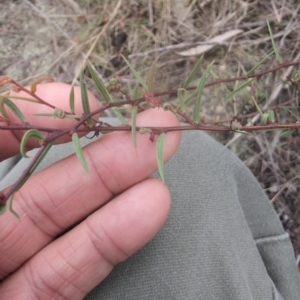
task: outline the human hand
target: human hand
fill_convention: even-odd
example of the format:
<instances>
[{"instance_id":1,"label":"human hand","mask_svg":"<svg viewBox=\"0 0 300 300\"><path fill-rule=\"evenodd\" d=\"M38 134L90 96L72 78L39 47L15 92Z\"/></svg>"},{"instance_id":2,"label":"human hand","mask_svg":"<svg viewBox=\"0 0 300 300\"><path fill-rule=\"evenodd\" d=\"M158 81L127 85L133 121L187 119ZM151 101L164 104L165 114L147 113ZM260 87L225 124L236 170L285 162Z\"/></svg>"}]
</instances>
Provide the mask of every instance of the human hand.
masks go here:
<instances>
[{"instance_id":1,"label":"human hand","mask_svg":"<svg viewBox=\"0 0 300 300\"><path fill-rule=\"evenodd\" d=\"M14 197L14 209L21 217L20 223L9 211L0 217L0 299L81 299L107 276L116 264L126 259L151 240L164 224L170 208L170 194L167 188L161 181L149 177L157 168L155 149L155 143L149 142L149 135L137 135L137 149L133 145L130 132L115 132L105 136L84 148L84 154L90 169L90 175L86 174L77 158L73 155L32 176ZM37 94L43 99L68 111L69 85L57 83L38 85ZM177 126L178 122L173 114L159 109L153 109L138 115L136 123L144 126ZM40 105L22 102L17 103L31 123L61 128L68 122L68 126L75 121L36 117L30 115L41 110ZM1 131L0 136L0 150L0 160L18 154L21 135L17 132ZM175 153L180 141L180 133L171 132L166 135L164 156L166 161ZM81 107L79 89L75 89L76 107ZM96 99L90 94L91 110L97 108ZM71 137L64 137L60 142L67 142Z\"/></svg>"}]
</instances>

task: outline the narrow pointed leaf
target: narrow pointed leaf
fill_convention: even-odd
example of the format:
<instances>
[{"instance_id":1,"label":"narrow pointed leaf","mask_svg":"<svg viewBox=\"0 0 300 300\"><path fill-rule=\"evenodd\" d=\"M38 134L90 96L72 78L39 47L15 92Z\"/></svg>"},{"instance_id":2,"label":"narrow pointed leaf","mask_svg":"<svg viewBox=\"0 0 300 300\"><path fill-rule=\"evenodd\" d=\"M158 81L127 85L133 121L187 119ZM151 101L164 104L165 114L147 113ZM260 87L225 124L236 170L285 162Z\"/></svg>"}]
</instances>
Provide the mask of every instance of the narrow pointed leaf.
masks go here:
<instances>
[{"instance_id":1,"label":"narrow pointed leaf","mask_svg":"<svg viewBox=\"0 0 300 300\"><path fill-rule=\"evenodd\" d=\"M137 110L137 106L134 106L132 110L131 127L132 138L135 149L136 147L136 122Z\"/></svg>"},{"instance_id":2,"label":"narrow pointed leaf","mask_svg":"<svg viewBox=\"0 0 300 300\"><path fill-rule=\"evenodd\" d=\"M197 95L197 91L195 91L187 97L184 101L185 105L186 105Z\"/></svg>"},{"instance_id":3,"label":"narrow pointed leaf","mask_svg":"<svg viewBox=\"0 0 300 300\"><path fill-rule=\"evenodd\" d=\"M77 134L78 133L73 133L72 136L73 145L75 150L76 155L83 167L87 174L89 174L89 169L84 156L81 146L79 138Z\"/></svg>"},{"instance_id":4,"label":"narrow pointed leaf","mask_svg":"<svg viewBox=\"0 0 300 300\"><path fill-rule=\"evenodd\" d=\"M121 54L121 55L125 62L140 84L142 85L146 92L148 92L148 87L146 83L142 78L139 73L138 73L127 59Z\"/></svg>"},{"instance_id":5,"label":"narrow pointed leaf","mask_svg":"<svg viewBox=\"0 0 300 300\"><path fill-rule=\"evenodd\" d=\"M21 189L21 188L27 181L30 177L30 175L28 175L20 182L15 191L16 192Z\"/></svg>"},{"instance_id":6,"label":"narrow pointed leaf","mask_svg":"<svg viewBox=\"0 0 300 300\"><path fill-rule=\"evenodd\" d=\"M16 193L13 193L10 197L8 201L9 205L9 207L8 207L10 212L20 221L20 218L18 214L14 211L12 206L13 202L14 194Z\"/></svg>"},{"instance_id":7,"label":"narrow pointed leaf","mask_svg":"<svg viewBox=\"0 0 300 300\"><path fill-rule=\"evenodd\" d=\"M9 98L16 100L31 102L35 103L39 103L39 101L37 99L24 97L21 96L9 95Z\"/></svg>"},{"instance_id":8,"label":"narrow pointed leaf","mask_svg":"<svg viewBox=\"0 0 300 300\"><path fill-rule=\"evenodd\" d=\"M266 124L268 120L268 115L269 117L268 113L263 113L261 117L261 124L264 125Z\"/></svg>"},{"instance_id":9,"label":"narrow pointed leaf","mask_svg":"<svg viewBox=\"0 0 300 300\"><path fill-rule=\"evenodd\" d=\"M3 118L7 120L9 120L9 117L5 109L5 102L6 98L1 96L0 97L0 113L1 113Z\"/></svg>"},{"instance_id":10,"label":"narrow pointed leaf","mask_svg":"<svg viewBox=\"0 0 300 300\"><path fill-rule=\"evenodd\" d=\"M69 104L71 112L73 113L75 112L75 108L74 93L74 85L72 85L69 97Z\"/></svg>"},{"instance_id":11,"label":"narrow pointed leaf","mask_svg":"<svg viewBox=\"0 0 300 300\"><path fill-rule=\"evenodd\" d=\"M45 145L45 148L35 163L32 167L30 171L30 174L32 174L44 158L52 146L53 144L53 142L49 143L46 147Z\"/></svg>"},{"instance_id":12,"label":"narrow pointed leaf","mask_svg":"<svg viewBox=\"0 0 300 300\"><path fill-rule=\"evenodd\" d=\"M185 102L183 97L183 93L185 89L181 88L179 88L178 91L178 97L180 104L180 108L182 112L185 112L186 110Z\"/></svg>"},{"instance_id":13,"label":"narrow pointed leaf","mask_svg":"<svg viewBox=\"0 0 300 300\"><path fill-rule=\"evenodd\" d=\"M271 40L272 44L275 54L276 58L279 63L282 63L282 59L279 53L274 40L274 36L273 35L272 30L268 21L267 22L269 33Z\"/></svg>"},{"instance_id":14,"label":"narrow pointed leaf","mask_svg":"<svg viewBox=\"0 0 300 300\"><path fill-rule=\"evenodd\" d=\"M206 80L209 74L211 69L214 62L208 65L208 66L201 77L199 83L197 87L197 99L195 107L193 111L193 120L197 123L199 122L200 118L200 109L202 102L202 98L203 90L205 86Z\"/></svg>"},{"instance_id":15,"label":"narrow pointed leaf","mask_svg":"<svg viewBox=\"0 0 300 300\"><path fill-rule=\"evenodd\" d=\"M26 131L22 138L20 145L20 152L23 157L28 158L28 157L26 154L26 145L29 139L32 138L36 139L40 141L43 141L45 138L44 134L41 132L35 129L31 129L27 131Z\"/></svg>"},{"instance_id":16,"label":"narrow pointed leaf","mask_svg":"<svg viewBox=\"0 0 300 300\"><path fill-rule=\"evenodd\" d=\"M282 132L280 136L285 138L291 136L293 132L293 130L287 130L283 132Z\"/></svg>"},{"instance_id":17,"label":"narrow pointed leaf","mask_svg":"<svg viewBox=\"0 0 300 300\"><path fill-rule=\"evenodd\" d=\"M186 89L192 81L194 78L199 69L200 65L201 66L203 59L203 55L202 55L194 67L192 71L188 77L183 85L183 88Z\"/></svg>"},{"instance_id":18,"label":"narrow pointed leaf","mask_svg":"<svg viewBox=\"0 0 300 300\"><path fill-rule=\"evenodd\" d=\"M275 115L273 110L268 110L268 121L272 123L276 122L275 121Z\"/></svg>"},{"instance_id":19,"label":"narrow pointed leaf","mask_svg":"<svg viewBox=\"0 0 300 300\"><path fill-rule=\"evenodd\" d=\"M157 60L157 58L153 63L151 67L148 79L148 92L150 92L150 93L154 91L154 78L156 66Z\"/></svg>"},{"instance_id":20,"label":"narrow pointed leaf","mask_svg":"<svg viewBox=\"0 0 300 300\"><path fill-rule=\"evenodd\" d=\"M123 116L117 108L112 108L113 111L116 116L123 125L126 125L127 123L127 122Z\"/></svg>"},{"instance_id":21,"label":"narrow pointed leaf","mask_svg":"<svg viewBox=\"0 0 300 300\"><path fill-rule=\"evenodd\" d=\"M80 78L81 96L83 110L85 114L89 114L90 112L89 100L88 97L86 85L84 79L84 75L82 70L80 74ZM88 128L93 126L92 120L90 117L87 121Z\"/></svg>"},{"instance_id":22,"label":"narrow pointed leaf","mask_svg":"<svg viewBox=\"0 0 300 300\"><path fill-rule=\"evenodd\" d=\"M9 99L7 97L4 102L4 104L10 108L11 110L21 122L27 122L26 118L25 117L18 107Z\"/></svg>"},{"instance_id":23,"label":"narrow pointed leaf","mask_svg":"<svg viewBox=\"0 0 300 300\"><path fill-rule=\"evenodd\" d=\"M236 93L240 91L246 87L251 83L257 79L255 78L253 78L245 82L240 85L230 93L226 96L225 100L228 100L230 98Z\"/></svg>"},{"instance_id":24,"label":"narrow pointed leaf","mask_svg":"<svg viewBox=\"0 0 300 300\"><path fill-rule=\"evenodd\" d=\"M163 155L165 139L165 133L161 133L163 134L160 134L157 140L156 149L156 153L158 169L159 174L162 181L165 182L164 169L164 164Z\"/></svg>"},{"instance_id":25,"label":"narrow pointed leaf","mask_svg":"<svg viewBox=\"0 0 300 300\"><path fill-rule=\"evenodd\" d=\"M136 85L133 91L133 99L137 99L141 97L141 93L140 93L138 85Z\"/></svg>"},{"instance_id":26,"label":"narrow pointed leaf","mask_svg":"<svg viewBox=\"0 0 300 300\"><path fill-rule=\"evenodd\" d=\"M96 86L100 93L103 97L105 101L109 103L113 101L112 100L105 86L99 77L94 70L92 66L88 63L87 66L89 71Z\"/></svg>"},{"instance_id":27,"label":"narrow pointed leaf","mask_svg":"<svg viewBox=\"0 0 300 300\"><path fill-rule=\"evenodd\" d=\"M247 72L246 77L249 76L262 64L271 56L276 52L274 50L265 57L256 65L249 71Z\"/></svg>"}]
</instances>

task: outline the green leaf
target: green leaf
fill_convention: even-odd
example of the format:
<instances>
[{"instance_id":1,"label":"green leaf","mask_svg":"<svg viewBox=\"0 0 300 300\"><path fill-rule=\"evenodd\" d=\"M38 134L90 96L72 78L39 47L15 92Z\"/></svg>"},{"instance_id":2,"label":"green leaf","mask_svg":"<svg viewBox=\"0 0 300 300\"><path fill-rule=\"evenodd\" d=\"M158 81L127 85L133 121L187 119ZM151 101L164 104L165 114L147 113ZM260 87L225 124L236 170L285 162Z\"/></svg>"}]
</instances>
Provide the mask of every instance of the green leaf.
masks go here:
<instances>
[{"instance_id":1,"label":"green leaf","mask_svg":"<svg viewBox=\"0 0 300 300\"><path fill-rule=\"evenodd\" d=\"M26 131L22 138L20 145L20 152L23 157L28 158L28 157L26 154L26 145L29 139L32 138L36 139L40 141L43 141L45 138L44 134L38 130L34 129L29 129L31 130Z\"/></svg>"},{"instance_id":2,"label":"green leaf","mask_svg":"<svg viewBox=\"0 0 300 300\"><path fill-rule=\"evenodd\" d=\"M94 70L91 64L88 63L87 66L94 82L101 95L102 95L106 103L112 103L113 101L105 86L99 77ZM127 124L126 120L124 118L117 108L112 108L112 110L116 116L120 121L123 124Z\"/></svg>"},{"instance_id":3,"label":"green leaf","mask_svg":"<svg viewBox=\"0 0 300 300\"><path fill-rule=\"evenodd\" d=\"M133 99L137 99L141 97L142 96L139 90L139 86L137 85L135 85L133 92Z\"/></svg>"},{"instance_id":4,"label":"green leaf","mask_svg":"<svg viewBox=\"0 0 300 300\"><path fill-rule=\"evenodd\" d=\"M282 63L282 59L279 53L274 40L274 36L273 35L272 30L268 21L267 22L269 33L271 40L272 44L275 54L276 58L279 63Z\"/></svg>"},{"instance_id":5,"label":"green leaf","mask_svg":"<svg viewBox=\"0 0 300 300\"><path fill-rule=\"evenodd\" d=\"M0 206L0 215L4 214L6 210L6 205L1 203Z\"/></svg>"},{"instance_id":6,"label":"green leaf","mask_svg":"<svg viewBox=\"0 0 300 300\"><path fill-rule=\"evenodd\" d=\"M9 120L9 117L5 109L5 102L6 98L2 96L0 96L0 111L2 115L3 118L7 120Z\"/></svg>"},{"instance_id":7,"label":"green leaf","mask_svg":"<svg viewBox=\"0 0 300 300\"><path fill-rule=\"evenodd\" d=\"M236 93L240 91L246 87L251 83L257 79L255 78L253 78L245 82L240 85L230 93L226 96L225 100L228 100L230 98Z\"/></svg>"},{"instance_id":8,"label":"green leaf","mask_svg":"<svg viewBox=\"0 0 300 300\"><path fill-rule=\"evenodd\" d=\"M251 96L251 100L253 101L256 108L260 115L263 115L262 111L257 103L257 102L254 96Z\"/></svg>"},{"instance_id":9,"label":"green leaf","mask_svg":"<svg viewBox=\"0 0 300 300\"><path fill-rule=\"evenodd\" d=\"M112 107L112 110L116 116L123 125L126 125L127 123L127 122L118 109L114 107L113 109Z\"/></svg>"},{"instance_id":10,"label":"green leaf","mask_svg":"<svg viewBox=\"0 0 300 300\"><path fill-rule=\"evenodd\" d=\"M247 72L246 77L250 76L253 72L254 73L255 70L262 64L271 56L276 52L274 50L265 57L256 65L249 71Z\"/></svg>"},{"instance_id":11,"label":"green leaf","mask_svg":"<svg viewBox=\"0 0 300 300\"><path fill-rule=\"evenodd\" d=\"M146 92L148 92L148 87L146 83L142 78L139 73L138 73L127 59L121 54L121 55L125 62L140 84L142 85Z\"/></svg>"},{"instance_id":12,"label":"green leaf","mask_svg":"<svg viewBox=\"0 0 300 300\"><path fill-rule=\"evenodd\" d=\"M206 80L209 74L211 69L214 62L212 62L212 63L208 65L201 78L197 87L197 99L195 107L193 111L193 120L197 123L199 122L200 116L200 108L202 101L202 96L203 90L205 86Z\"/></svg>"},{"instance_id":13,"label":"green leaf","mask_svg":"<svg viewBox=\"0 0 300 300\"><path fill-rule=\"evenodd\" d=\"M52 146L53 144L53 142L52 142L48 144L40 155L36 162L35 163L30 170L30 174L32 174L44 158Z\"/></svg>"},{"instance_id":14,"label":"green leaf","mask_svg":"<svg viewBox=\"0 0 300 300\"><path fill-rule=\"evenodd\" d=\"M4 101L5 105L9 107L11 110L21 122L27 122L26 118L25 117L21 111L19 109L10 99L6 98Z\"/></svg>"},{"instance_id":15,"label":"green leaf","mask_svg":"<svg viewBox=\"0 0 300 300\"><path fill-rule=\"evenodd\" d=\"M132 110L131 127L132 138L135 149L136 147L136 122L137 110L137 106L134 106Z\"/></svg>"},{"instance_id":16,"label":"green leaf","mask_svg":"<svg viewBox=\"0 0 300 300\"><path fill-rule=\"evenodd\" d=\"M75 150L76 155L83 167L87 174L89 174L89 169L84 156L81 146L79 138L77 134L78 133L73 133L72 136L73 145Z\"/></svg>"},{"instance_id":17,"label":"green leaf","mask_svg":"<svg viewBox=\"0 0 300 300\"><path fill-rule=\"evenodd\" d=\"M82 70L80 74L80 78L81 96L83 110L85 114L89 114L90 112L89 100L88 97L86 85L84 79L84 75ZM87 121L88 128L93 126L92 119L93 118L89 118Z\"/></svg>"},{"instance_id":18,"label":"green leaf","mask_svg":"<svg viewBox=\"0 0 300 300\"><path fill-rule=\"evenodd\" d=\"M291 136L294 130L287 130L283 132L282 132L280 136L285 138Z\"/></svg>"},{"instance_id":19,"label":"green leaf","mask_svg":"<svg viewBox=\"0 0 300 300\"><path fill-rule=\"evenodd\" d=\"M9 205L9 210L20 222L20 218L18 214L14 211L12 206L13 202L14 194L16 193L13 193L10 197L8 201Z\"/></svg>"},{"instance_id":20,"label":"green leaf","mask_svg":"<svg viewBox=\"0 0 300 300\"><path fill-rule=\"evenodd\" d=\"M74 85L72 85L69 97L69 104L71 112L73 113L75 112L75 108L74 95Z\"/></svg>"},{"instance_id":21,"label":"green leaf","mask_svg":"<svg viewBox=\"0 0 300 300\"><path fill-rule=\"evenodd\" d=\"M180 108L182 112L185 112L186 110L185 102L183 97L183 93L185 89L181 88L179 88L178 91L178 97L180 104Z\"/></svg>"},{"instance_id":22,"label":"green leaf","mask_svg":"<svg viewBox=\"0 0 300 300\"><path fill-rule=\"evenodd\" d=\"M175 115L177 112L177 111L171 104L166 102L166 103L163 104L163 109L167 111L168 110L174 113Z\"/></svg>"},{"instance_id":23,"label":"green leaf","mask_svg":"<svg viewBox=\"0 0 300 300\"><path fill-rule=\"evenodd\" d=\"M164 164L163 155L165 139L165 133L161 133L163 134L160 134L157 140L156 149L156 153L158 168L159 174L162 181L165 182L164 171Z\"/></svg>"},{"instance_id":24,"label":"green leaf","mask_svg":"<svg viewBox=\"0 0 300 300\"><path fill-rule=\"evenodd\" d=\"M105 101L105 102L109 103L113 101L112 100L105 86L99 77L94 70L90 63L88 63L87 66L89 71L96 86L100 93L103 97Z\"/></svg>"},{"instance_id":25,"label":"green leaf","mask_svg":"<svg viewBox=\"0 0 300 300\"><path fill-rule=\"evenodd\" d=\"M273 110L268 110L268 121L272 123L276 122L275 121L275 115Z\"/></svg>"},{"instance_id":26,"label":"green leaf","mask_svg":"<svg viewBox=\"0 0 300 300\"><path fill-rule=\"evenodd\" d=\"M197 91L195 91L189 95L184 101L185 105L186 105L197 95Z\"/></svg>"},{"instance_id":27,"label":"green leaf","mask_svg":"<svg viewBox=\"0 0 300 300\"><path fill-rule=\"evenodd\" d=\"M154 91L154 78L156 66L157 60L157 58L153 63L151 67L148 79L148 92L150 93Z\"/></svg>"},{"instance_id":28,"label":"green leaf","mask_svg":"<svg viewBox=\"0 0 300 300\"><path fill-rule=\"evenodd\" d=\"M192 71L188 77L183 85L183 88L186 89L194 78L199 69L200 65L201 66L203 59L204 56L202 55L194 67Z\"/></svg>"},{"instance_id":29,"label":"green leaf","mask_svg":"<svg viewBox=\"0 0 300 300\"><path fill-rule=\"evenodd\" d=\"M268 113L263 113L263 115L261 117L261 124L265 125L267 123L269 115Z\"/></svg>"}]
</instances>

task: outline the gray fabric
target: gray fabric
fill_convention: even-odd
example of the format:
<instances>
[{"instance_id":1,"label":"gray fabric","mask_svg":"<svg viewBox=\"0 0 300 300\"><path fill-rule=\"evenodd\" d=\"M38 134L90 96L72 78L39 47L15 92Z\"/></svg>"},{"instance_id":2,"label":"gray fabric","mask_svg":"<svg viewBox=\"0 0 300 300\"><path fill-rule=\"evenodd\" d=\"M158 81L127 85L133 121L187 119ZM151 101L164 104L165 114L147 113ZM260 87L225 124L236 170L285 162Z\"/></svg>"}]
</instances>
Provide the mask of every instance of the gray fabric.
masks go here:
<instances>
[{"instance_id":1,"label":"gray fabric","mask_svg":"<svg viewBox=\"0 0 300 300\"><path fill-rule=\"evenodd\" d=\"M284 231L271 205L251 173L235 155L203 133L197 132L185 132L179 150L165 168L166 182L170 189L172 197L172 208L165 226L151 242L130 258L116 267L107 279L91 292L85 299L135 299L139 300L148 299L265 299L300 299L300 282L295 263L292 247L288 236ZM72 151L72 145L55 147L41 167L46 166L67 155ZM10 183L20 171L21 162L1 181L1 188Z\"/></svg>"}]
</instances>

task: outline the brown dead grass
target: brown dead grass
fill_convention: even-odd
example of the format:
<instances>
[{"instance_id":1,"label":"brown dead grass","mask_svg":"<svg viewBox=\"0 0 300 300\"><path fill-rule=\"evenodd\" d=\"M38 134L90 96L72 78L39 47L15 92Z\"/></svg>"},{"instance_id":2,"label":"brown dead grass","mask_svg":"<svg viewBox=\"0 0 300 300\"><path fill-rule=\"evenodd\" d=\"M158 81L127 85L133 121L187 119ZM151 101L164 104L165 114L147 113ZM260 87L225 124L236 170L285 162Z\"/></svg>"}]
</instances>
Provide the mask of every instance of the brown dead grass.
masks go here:
<instances>
[{"instance_id":1,"label":"brown dead grass","mask_svg":"<svg viewBox=\"0 0 300 300\"><path fill-rule=\"evenodd\" d=\"M199 76L192 84L196 84L201 74L210 62L214 59L214 71L217 77L232 77L243 75L273 50L266 22L267 19L271 25L277 47L284 61L300 60L299 52L300 34L300 8L299 1L288 0L254 1L224 0L221 6L218 0L189 1L171 0L134 0L124 1L114 18L106 24L119 1L71 0L25 0L21 1L0 1L0 75L8 75L26 84L42 74L50 75L58 81L71 83L78 72L83 58L91 49L93 42L98 38L89 58L104 82L117 75L121 82L131 88L136 85L136 81L120 57L121 51L142 75L147 78L153 60L158 59L156 77L156 91L179 87L185 80L198 58L194 56L184 57L179 55L178 51L187 50L215 36L234 29L242 29L244 33L217 46L206 54ZM296 131L289 138L282 138L279 131L255 134L252 138L242 137L231 143L230 148L240 156L258 179L277 211L286 230L290 233L296 254L300 255L300 172L299 137ZM280 70L261 79L256 86L257 101L261 107L276 106L276 119L285 122L299 121L298 94L290 85L285 85L275 93L277 88L282 82L281 78L286 70ZM205 89L202 113L202 120L206 122L216 122L225 119L230 119L233 115L255 113L256 109L246 93L239 93L225 102L225 96L240 83L233 83ZM264 70L276 66L276 58L272 55L257 71ZM219 134L215 137L225 144L232 141L233 134ZM280 103L294 99L288 107L280 108ZM90 83L89 87L99 98L100 96ZM122 36L127 35L127 39L122 44ZM175 101L173 96L164 99ZM245 123L248 119L240 119Z\"/></svg>"}]
</instances>

